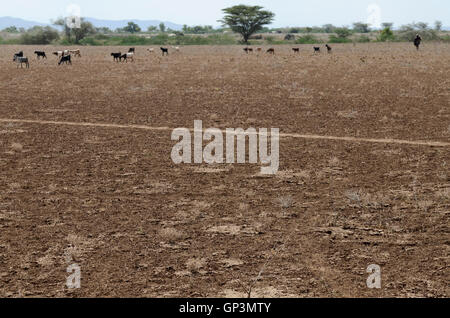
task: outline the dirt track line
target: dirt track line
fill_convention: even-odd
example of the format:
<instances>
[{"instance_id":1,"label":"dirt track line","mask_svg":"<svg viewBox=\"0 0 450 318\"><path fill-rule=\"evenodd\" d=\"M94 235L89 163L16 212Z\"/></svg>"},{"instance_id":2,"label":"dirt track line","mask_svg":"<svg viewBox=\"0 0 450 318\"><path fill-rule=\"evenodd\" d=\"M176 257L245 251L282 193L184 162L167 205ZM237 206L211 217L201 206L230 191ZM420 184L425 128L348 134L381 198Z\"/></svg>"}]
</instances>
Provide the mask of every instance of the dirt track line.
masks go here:
<instances>
[{"instance_id":1,"label":"dirt track line","mask_svg":"<svg viewBox=\"0 0 450 318\"><path fill-rule=\"evenodd\" d=\"M450 147L450 143L435 141L414 141L394 139L380 139L368 138L346 137L315 135L280 133L280 137L305 139L320 140L345 141L350 142L382 143L392 144L415 145L437 147ZM51 121L36 120L16 119L4 119L0 118L0 122L9 123L26 123L31 124L54 125L79 126L84 127L98 127L109 128L132 129L136 129L156 131L171 131L176 128L164 127L155 127L143 125L125 125L119 124L97 123L75 122Z\"/></svg>"}]
</instances>

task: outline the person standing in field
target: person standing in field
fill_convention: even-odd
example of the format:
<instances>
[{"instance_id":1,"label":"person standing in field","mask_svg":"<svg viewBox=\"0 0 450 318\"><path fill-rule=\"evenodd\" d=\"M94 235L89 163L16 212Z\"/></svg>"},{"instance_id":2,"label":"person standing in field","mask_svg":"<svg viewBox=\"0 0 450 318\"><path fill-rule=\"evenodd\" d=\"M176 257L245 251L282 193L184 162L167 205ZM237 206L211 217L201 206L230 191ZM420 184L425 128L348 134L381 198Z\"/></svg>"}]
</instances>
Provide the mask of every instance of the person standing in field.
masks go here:
<instances>
[{"instance_id":1,"label":"person standing in field","mask_svg":"<svg viewBox=\"0 0 450 318\"><path fill-rule=\"evenodd\" d=\"M421 44L422 39L419 34L417 34L414 40L414 44L416 47L418 51Z\"/></svg>"}]
</instances>

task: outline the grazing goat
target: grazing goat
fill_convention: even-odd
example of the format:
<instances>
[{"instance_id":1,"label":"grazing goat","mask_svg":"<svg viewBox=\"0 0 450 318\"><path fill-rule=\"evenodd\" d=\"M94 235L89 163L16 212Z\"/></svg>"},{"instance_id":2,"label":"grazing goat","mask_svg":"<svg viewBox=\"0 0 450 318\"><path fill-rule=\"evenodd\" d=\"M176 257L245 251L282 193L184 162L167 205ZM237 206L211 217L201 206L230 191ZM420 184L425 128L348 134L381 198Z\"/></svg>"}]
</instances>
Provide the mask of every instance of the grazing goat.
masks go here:
<instances>
[{"instance_id":1,"label":"grazing goat","mask_svg":"<svg viewBox=\"0 0 450 318\"><path fill-rule=\"evenodd\" d=\"M129 53L131 52L124 54L120 57L121 61L122 59L126 62L128 62L128 58L129 59L133 62L134 62L134 53Z\"/></svg>"},{"instance_id":2,"label":"grazing goat","mask_svg":"<svg viewBox=\"0 0 450 318\"><path fill-rule=\"evenodd\" d=\"M314 47L314 53L320 53L320 47Z\"/></svg>"},{"instance_id":3,"label":"grazing goat","mask_svg":"<svg viewBox=\"0 0 450 318\"><path fill-rule=\"evenodd\" d=\"M135 53L135 48L133 47L134 48L130 48L128 52L129 53Z\"/></svg>"},{"instance_id":4,"label":"grazing goat","mask_svg":"<svg viewBox=\"0 0 450 318\"><path fill-rule=\"evenodd\" d=\"M257 52L262 52L262 48L257 48Z\"/></svg>"},{"instance_id":5,"label":"grazing goat","mask_svg":"<svg viewBox=\"0 0 450 318\"><path fill-rule=\"evenodd\" d=\"M68 50L68 53L71 54L75 57L81 57L81 53L79 49L75 50Z\"/></svg>"},{"instance_id":6,"label":"grazing goat","mask_svg":"<svg viewBox=\"0 0 450 318\"><path fill-rule=\"evenodd\" d=\"M23 51L21 51L19 52L15 54L14 53L14 58L17 57L23 57L24 53L23 55Z\"/></svg>"},{"instance_id":7,"label":"grazing goat","mask_svg":"<svg viewBox=\"0 0 450 318\"><path fill-rule=\"evenodd\" d=\"M160 47L160 48L162 52L163 57L165 54L168 55L169 55L169 51L168 48L166 48Z\"/></svg>"},{"instance_id":8,"label":"grazing goat","mask_svg":"<svg viewBox=\"0 0 450 318\"><path fill-rule=\"evenodd\" d=\"M147 52L154 53L154 49L152 48L150 48L146 50L149 51Z\"/></svg>"},{"instance_id":9,"label":"grazing goat","mask_svg":"<svg viewBox=\"0 0 450 318\"><path fill-rule=\"evenodd\" d=\"M23 64L25 64L27 69L28 67L29 69L29 62L27 57L20 56L16 55L14 55L14 57L13 61L17 63L17 67L18 69L20 63L20 67L23 68Z\"/></svg>"},{"instance_id":10,"label":"grazing goat","mask_svg":"<svg viewBox=\"0 0 450 318\"><path fill-rule=\"evenodd\" d=\"M267 53L272 54L272 55L275 54L275 49L273 48L269 48L267 51Z\"/></svg>"},{"instance_id":11,"label":"grazing goat","mask_svg":"<svg viewBox=\"0 0 450 318\"><path fill-rule=\"evenodd\" d=\"M41 57L47 59L46 53L42 51L36 51L33 53L37 55L37 59L40 59Z\"/></svg>"},{"instance_id":12,"label":"grazing goat","mask_svg":"<svg viewBox=\"0 0 450 318\"><path fill-rule=\"evenodd\" d=\"M295 53L299 53L300 51L300 49L298 48L292 48L293 52Z\"/></svg>"},{"instance_id":13,"label":"grazing goat","mask_svg":"<svg viewBox=\"0 0 450 318\"><path fill-rule=\"evenodd\" d=\"M172 46L173 49L177 52L181 51L180 50L180 49L177 45L177 47Z\"/></svg>"},{"instance_id":14,"label":"grazing goat","mask_svg":"<svg viewBox=\"0 0 450 318\"><path fill-rule=\"evenodd\" d=\"M249 48L247 47L243 49L247 54L249 53L253 53L253 48Z\"/></svg>"},{"instance_id":15,"label":"grazing goat","mask_svg":"<svg viewBox=\"0 0 450 318\"><path fill-rule=\"evenodd\" d=\"M71 55L69 54L67 55L65 55L61 57L59 62L58 65L64 64L63 63L72 65L71 59Z\"/></svg>"},{"instance_id":16,"label":"grazing goat","mask_svg":"<svg viewBox=\"0 0 450 318\"><path fill-rule=\"evenodd\" d=\"M69 51L67 50L63 50L65 51L58 51L51 53L54 55L58 57L62 57L68 55L69 53Z\"/></svg>"},{"instance_id":17,"label":"grazing goat","mask_svg":"<svg viewBox=\"0 0 450 318\"><path fill-rule=\"evenodd\" d=\"M330 53L332 52L332 48L327 44L325 45L329 54Z\"/></svg>"},{"instance_id":18,"label":"grazing goat","mask_svg":"<svg viewBox=\"0 0 450 318\"><path fill-rule=\"evenodd\" d=\"M414 44L417 49L418 50L419 50L421 43L422 39L419 34L417 34L414 40Z\"/></svg>"},{"instance_id":19,"label":"grazing goat","mask_svg":"<svg viewBox=\"0 0 450 318\"><path fill-rule=\"evenodd\" d=\"M112 58L113 56L114 61L119 62L119 59L120 61L122 55L121 52L117 52L119 53L111 53Z\"/></svg>"}]
</instances>

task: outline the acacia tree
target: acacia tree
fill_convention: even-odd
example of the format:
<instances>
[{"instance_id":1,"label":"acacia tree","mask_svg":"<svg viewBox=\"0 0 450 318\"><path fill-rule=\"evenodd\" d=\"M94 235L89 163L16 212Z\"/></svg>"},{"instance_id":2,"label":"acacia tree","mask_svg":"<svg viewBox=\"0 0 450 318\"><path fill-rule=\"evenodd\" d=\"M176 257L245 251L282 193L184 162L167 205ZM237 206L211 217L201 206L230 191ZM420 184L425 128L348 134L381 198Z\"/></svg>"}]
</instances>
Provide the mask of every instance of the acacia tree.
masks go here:
<instances>
[{"instance_id":1,"label":"acacia tree","mask_svg":"<svg viewBox=\"0 0 450 318\"><path fill-rule=\"evenodd\" d=\"M226 8L222 10L225 14L224 18L221 20L219 20L223 25L231 28L231 30L242 35L244 41L247 45L250 37L255 33L261 30L264 25L272 24L271 23L276 15L270 11L262 10L264 7L258 6L237 5L232 7Z\"/></svg>"}]
</instances>

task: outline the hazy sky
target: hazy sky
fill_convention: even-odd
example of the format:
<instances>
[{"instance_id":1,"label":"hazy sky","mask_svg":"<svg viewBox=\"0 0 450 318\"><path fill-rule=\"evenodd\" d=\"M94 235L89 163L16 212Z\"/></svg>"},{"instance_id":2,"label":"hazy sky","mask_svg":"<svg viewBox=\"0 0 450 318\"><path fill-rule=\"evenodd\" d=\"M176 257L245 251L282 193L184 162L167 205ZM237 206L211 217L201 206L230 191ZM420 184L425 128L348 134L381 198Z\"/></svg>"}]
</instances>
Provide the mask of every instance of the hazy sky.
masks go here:
<instances>
[{"instance_id":1,"label":"hazy sky","mask_svg":"<svg viewBox=\"0 0 450 318\"><path fill-rule=\"evenodd\" d=\"M394 22L397 26L415 21L422 21L432 23L436 20L441 20L446 26L450 26L450 0L317 0L242 0L238 1L226 0L76 0L22 0L18 2L6 0L0 0L0 16L11 16L41 22L47 22L59 16L66 16L67 7L71 4L75 4L80 7L82 16L113 20L131 19L162 20L180 24L197 25L219 25L218 21L222 16L221 8L241 3L245 4L260 5L276 13L275 27L292 26L322 25L326 23L331 23L337 25L349 25L353 22L362 21L366 22L370 16L382 22ZM372 4L377 4L381 12L373 11L368 13L368 7Z\"/></svg>"}]
</instances>

